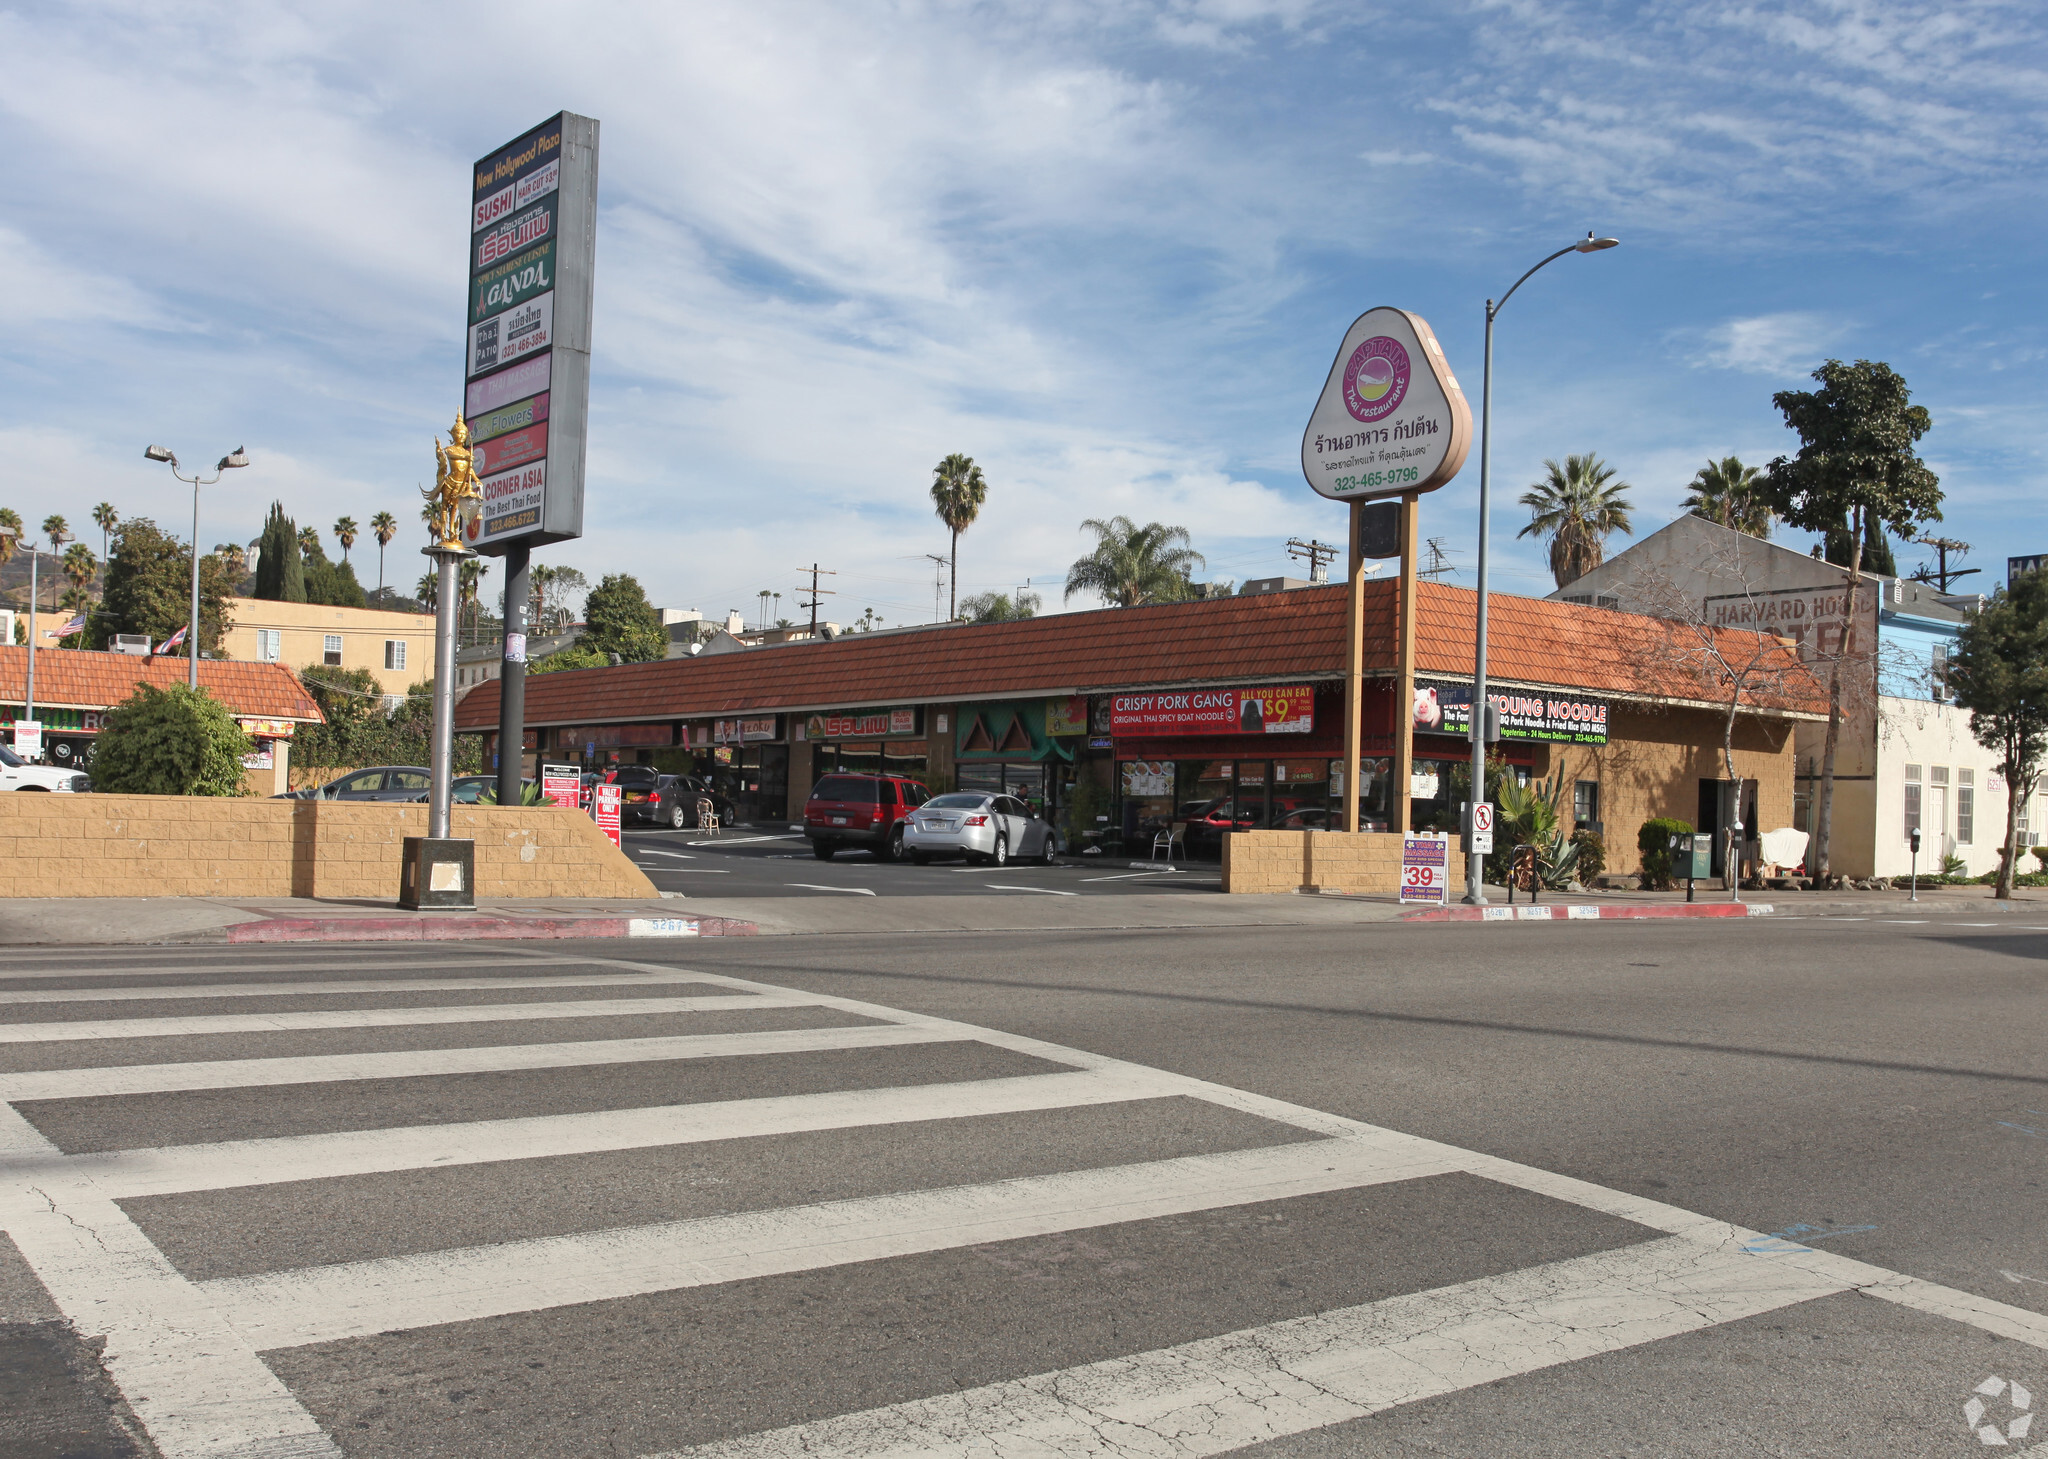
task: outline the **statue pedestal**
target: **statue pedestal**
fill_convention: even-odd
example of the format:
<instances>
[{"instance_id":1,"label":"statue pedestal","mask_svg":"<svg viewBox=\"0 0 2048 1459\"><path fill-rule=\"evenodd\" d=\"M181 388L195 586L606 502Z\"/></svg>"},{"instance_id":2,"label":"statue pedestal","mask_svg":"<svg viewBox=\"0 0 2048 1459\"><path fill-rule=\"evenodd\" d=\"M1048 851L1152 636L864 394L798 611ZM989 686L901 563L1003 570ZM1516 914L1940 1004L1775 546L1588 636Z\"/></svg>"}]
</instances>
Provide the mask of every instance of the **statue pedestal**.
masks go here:
<instances>
[{"instance_id":1,"label":"statue pedestal","mask_svg":"<svg viewBox=\"0 0 2048 1459\"><path fill-rule=\"evenodd\" d=\"M407 910L432 909L474 909L474 841L469 839L408 837L404 838L399 905Z\"/></svg>"}]
</instances>

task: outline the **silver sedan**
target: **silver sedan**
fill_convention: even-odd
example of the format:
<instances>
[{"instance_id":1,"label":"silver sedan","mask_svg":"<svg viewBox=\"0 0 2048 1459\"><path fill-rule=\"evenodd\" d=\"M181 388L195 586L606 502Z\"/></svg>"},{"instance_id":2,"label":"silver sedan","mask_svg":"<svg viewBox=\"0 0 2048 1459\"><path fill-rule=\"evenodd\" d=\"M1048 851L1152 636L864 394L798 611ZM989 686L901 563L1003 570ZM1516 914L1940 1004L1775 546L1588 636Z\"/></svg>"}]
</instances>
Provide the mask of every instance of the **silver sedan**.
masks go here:
<instances>
[{"instance_id":1,"label":"silver sedan","mask_svg":"<svg viewBox=\"0 0 2048 1459\"><path fill-rule=\"evenodd\" d=\"M925 864L936 855L964 855L967 860L1003 865L1012 860L1033 860L1049 865L1056 860L1057 848L1055 830L1016 797L978 792L954 792L936 796L915 810L906 824L903 846L915 864Z\"/></svg>"}]
</instances>

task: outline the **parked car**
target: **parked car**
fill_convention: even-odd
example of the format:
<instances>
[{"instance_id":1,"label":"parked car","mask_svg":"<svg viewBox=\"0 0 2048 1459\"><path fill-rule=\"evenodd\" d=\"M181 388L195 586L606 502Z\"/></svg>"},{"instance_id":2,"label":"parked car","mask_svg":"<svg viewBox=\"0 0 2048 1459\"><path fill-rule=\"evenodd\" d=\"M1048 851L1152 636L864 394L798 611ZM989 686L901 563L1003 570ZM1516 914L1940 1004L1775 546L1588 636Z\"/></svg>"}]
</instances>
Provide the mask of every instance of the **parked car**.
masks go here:
<instances>
[{"instance_id":1,"label":"parked car","mask_svg":"<svg viewBox=\"0 0 2048 1459\"><path fill-rule=\"evenodd\" d=\"M451 804L494 804L498 777L494 774L456 777L451 784ZM415 802L424 803L431 799L431 786L410 798ZM537 783L526 779L522 784L529 787Z\"/></svg>"},{"instance_id":2,"label":"parked car","mask_svg":"<svg viewBox=\"0 0 2048 1459\"><path fill-rule=\"evenodd\" d=\"M85 792L91 789L90 779L86 774L70 769L29 764L6 746L0 746L0 791L55 792Z\"/></svg>"},{"instance_id":3,"label":"parked car","mask_svg":"<svg viewBox=\"0 0 2048 1459\"><path fill-rule=\"evenodd\" d=\"M381 766L356 771L321 786L306 788L275 797L292 799L406 802L421 800L431 789L431 771L422 766Z\"/></svg>"},{"instance_id":4,"label":"parked car","mask_svg":"<svg viewBox=\"0 0 2048 1459\"><path fill-rule=\"evenodd\" d=\"M872 850L878 859L892 861L901 858L906 842L905 821L911 812L931 799L927 790L915 781L893 776L833 774L818 780L805 806L804 833L818 859L829 860L839 848L862 847Z\"/></svg>"},{"instance_id":5,"label":"parked car","mask_svg":"<svg viewBox=\"0 0 2048 1459\"><path fill-rule=\"evenodd\" d=\"M710 797L718 826L731 826L738 822L738 809L732 800L698 776L656 772L650 767L621 767L617 778L624 788L622 818L629 821L643 821L680 830L697 827L697 803L700 797Z\"/></svg>"},{"instance_id":6,"label":"parked car","mask_svg":"<svg viewBox=\"0 0 2048 1459\"><path fill-rule=\"evenodd\" d=\"M935 856L962 855L969 861L1003 865L1015 858L1053 864L1057 854L1057 838L1052 826L1014 796L979 792L950 792L929 799L909 819L901 842L913 862L922 866Z\"/></svg>"}]
</instances>

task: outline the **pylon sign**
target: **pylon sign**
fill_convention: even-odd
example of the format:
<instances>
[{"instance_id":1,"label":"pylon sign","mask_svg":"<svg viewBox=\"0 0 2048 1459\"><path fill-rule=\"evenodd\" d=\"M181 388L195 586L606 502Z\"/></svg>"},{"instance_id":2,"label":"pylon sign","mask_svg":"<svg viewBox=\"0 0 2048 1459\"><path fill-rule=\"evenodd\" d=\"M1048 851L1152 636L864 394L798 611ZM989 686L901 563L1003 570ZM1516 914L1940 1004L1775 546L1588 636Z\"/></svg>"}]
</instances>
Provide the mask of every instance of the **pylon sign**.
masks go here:
<instances>
[{"instance_id":1,"label":"pylon sign","mask_svg":"<svg viewBox=\"0 0 2048 1459\"><path fill-rule=\"evenodd\" d=\"M1312 489L1331 499L1355 501L1434 490L1454 478L1466 458L1472 439L1471 411L1431 329L1420 316L1397 308L1380 306L1361 315L1347 331L1303 437L1301 466Z\"/></svg>"}]
</instances>

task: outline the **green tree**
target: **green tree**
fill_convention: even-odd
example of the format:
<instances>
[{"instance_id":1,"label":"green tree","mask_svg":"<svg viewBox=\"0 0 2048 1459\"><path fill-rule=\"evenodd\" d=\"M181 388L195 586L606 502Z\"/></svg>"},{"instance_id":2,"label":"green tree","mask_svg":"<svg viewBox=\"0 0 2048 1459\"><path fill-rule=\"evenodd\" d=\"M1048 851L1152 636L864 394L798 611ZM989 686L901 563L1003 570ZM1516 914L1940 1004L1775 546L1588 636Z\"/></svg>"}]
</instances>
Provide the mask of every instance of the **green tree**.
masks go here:
<instances>
[{"instance_id":1,"label":"green tree","mask_svg":"<svg viewBox=\"0 0 2048 1459\"><path fill-rule=\"evenodd\" d=\"M260 543L254 596L264 600L298 602L307 602L303 564L296 526L285 514L280 502L274 502L266 521Z\"/></svg>"},{"instance_id":2,"label":"green tree","mask_svg":"<svg viewBox=\"0 0 2048 1459\"><path fill-rule=\"evenodd\" d=\"M381 510L371 517L370 525L379 550L379 586L377 595L381 603L385 591L385 549L397 533L397 522L395 516L387 510Z\"/></svg>"},{"instance_id":3,"label":"green tree","mask_svg":"<svg viewBox=\"0 0 2048 1459\"><path fill-rule=\"evenodd\" d=\"M48 542L51 555L58 558L66 542L71 540L73 535L70 530L66 518L59 514L52 514L44 519L42 526L43 533ZM59 589L56 573L51 577L51 610L55 611Z\"/></svg>"},{"instance_id":4,"label":"green tree","mask_svg":"<svg viewBox=\"0 0 2048 1459\"><path fill-rule=\"evenodd\" d=\"M178 684L163 689L144 683L113 709L97 739L91 766L94 790L119 794L236 796L244 795L242 757L250 753L250 742L226 707L205 691Z\"/></svg>"},{"instance_id":5,"label":"green tree","mask_svg":"<svg viewBox=\"0 0 2048 1459\"><path fill-rule=\"evenodd\" d=\"M957 593L957 561L958 539L975 521L987 495L987 485L980 469L970 457L956 452L945 457L934 470L934 480L930 490L936 513L952 534L949 557L949 619L958 616Z\"/></svg>"},{"instance_id":6,"label":"green tree","mask_svg":"<svg viewBox=\"0 0 2048 1459\"><path fill-rule=\"evenodd\" d=\"M586 604L584 632L577 638L577 646L604 654L617 654L623 662L642 662L663 658L667 641L655 609L648 603L643 589L634 577L622 573L605 576L589 593Z\"/></svg>"},{"instance_id":7,"label":"green tree","mask_svg":"<svg viewBox=\"0 0 2048 1459\"><path fill-rule=\"evenodd\" d=\"M959 604L959 616L971 623L990 623L1016 621L1034 617L1041 605L1040 595L1026 590L1020 590L1014 600L1007 594L996 592L971 595Z\"/></svg>"},{"instance_id":8,"label":"green tree","mask_svg":"<svg viewBox=\"0 0 2048 1459\"><path fill-rule=\"evenodd\" d=\"M122 522L114 533L112 555L106 566L101 608L89 621L86 638L89 647L105 649L117 633L143 634L160 643L188 623L191 562L189 545L159 530L151 518L141 517ZM237 588L221 558L208 554L200 559L201 614L200 649L218 655L223 632L232 625L226 605Z\"/></svg>"},{"instance_id":9,"label":"green tree","mask_svg":"<svg viewBox=\"0 0 2048 1459\"><path fill-rule=\"evenodd\" d=\"M1863 573L1893 577L1898 576L1890 538L1879 521L1873 517L1865 520L1859 568ZM1854 546L1850 541L1847 523L1839 520L1823 533L1822 559L1837 566L1849 567L1854 555Z\"/></svg>"},{"instance_id":10,"label":"green tree","mask_svg":"<svg viewBox=\"0 0 2048 1459\"><path fill-rule=\"evenodd\" d=\"M316 531L309 528L300 531L300 548L302 555L305 602L360 609L366 606L366 599L350 565L346 563L335 564L326 557Z\"/></svg>"},{"instance_id":11,"label":"green tree","mask_svg":"<svg viewBox=\"0 0 2048 1459\"><path fill-rule=\"evenodd\" d=\"M81 594L89 588L99 571L99 563L86 544L74 542L66 551L60 562L60 568L64 575Z\"/></svg>"},{"instance_id":12,"label":"green tree","mask_svg":"<svg viewBox=\"0 0 2048 1459\"><path fill-rule=\"evenodd\" d=\"M358 525L352 517L341 516L334 524L332 529L344 553L344 561L348 560L348 555L359 534Z\"/></svg>"},{"instance_id":13,"label":"green tree","mask_svg":"<svg viewBox=\"0 0 2048 1459\"><path fill-rule=\"evenodd\" d=\"M11 508L0 508L0 528L7 528L10 535L0 535L0 566L12 559L19 546L20 536L24 529L22 520L18 512Z\"/></svg>"},{"instance_id":14,"label":"green tree","mask_svg":"<svg viewBox=\"0 0 2048 1459\"><path fill-rule=\"evenodd\" d=\"M578 669L605 667L609 664L608 655L593 648L586 648L577 644L535 661L529 665L527 672L531 675Z\"/></svg>"},{"instance_id":15,"label":"green tree","mask_svg":"<svg viewBox=\"0 0 2048 1459\"><path fill-rule=\"evenodd\" d=\"M1123 608L1184 600L1191 596L1190 574L1205 565L1204 557L1193 549L1187 529L1154 522L1141 527L1122 515L1107 520L1085 519L1080 528L1097 534L1095 549L1071 565L1065 584L1064 598L1086 590L1095 593L1111 606Z\"/></svg>"},{"instance_id":16,"label":"green tree","mask_svg":"<svg viewBox=\"0 0 2048 1459\"><path fill-rule=\"evenodd\" d=\"M1763 469L1746 466L1738 457L1731 455L1717 462L1711 460L1697 473L1682 504L1687 512L1757 538L1769 538L1773 515L1765 487Z\"/></svg>"},{"instance_id":17,"label":"green tree","mask_svg":"<svg viewBox=\"0 0 2048 1459\"><path fill-rule=\"evenodd\" d=\"M1948 661L1947 680L1959 705L1970 711L1972 734L1986 747L1997 752L2009 803L2004 855L1997 879L1995 897L2010 900L2018 861L2025 850L2018 845L2020 810L2035 790L2048 749L2048 572L2021 573L1973 615L1962 628Z\"/></svg>"},{"instance_id":18,"label":"green tree","mask_svg":"<svg viewBox=\"0 0 2048 1459\"><path fill-rule=\"evenodd\" d=\"M345 767L384 762L384 714L382 685L369 669L313 664L299 670L299 678L324 717L324 724L303 727L294 738L294 761L304 766Z\"/></svg>"},{"instance_id":19,"label":"green tree","mask_svg":"<svg viewBox=\"0 0 2048 1459\"><path fill-rule=\"evenodd\" d=\"M1794 528L1820 533L1846 523L1850 547L1844 623L1857 625L1864 544L1870 522L1911 539L1924 523L1941 519L1938 477L1916 456L1914 446L1932 425L1926 408L1912 405L1904 379L1883 362L1859 361L1852 365L1830 359L1812 374L1821 390L1776 392L1772 400L1803 443L1795 456L1774 458L1768 469L1767 489L1774 512ZM1831 877L1830 850L1835 769L1841 723L1843 659L1852 654L1869 655L1874 645L1856 645L1846 633L1842 650L1831 658L1829 718L1825 735L1813 864L1820 885Z\"/></svg>"},{"instance_id":20,"label":"green tree","mask_svg":"<svg viewBox=\"0 0 2048 1459\"><path fill-rule=\"evenodd\" d=\"M1614 531L1632 534L1630 484L1615 479L1615 470L1592 453L1567 456L1562 466L1554 460L1545 460L1546 478L1532 485L1518 500L1532 511L1532 520L1517 535L1548 539L1550 565L1557 587L1563 587L1600 565L1604 557L1604 539Z\"/></svg>"},{"instance_id":21,"label":"green tree","mask_svg":"<svg viewBox=\"0 0 2048 1459\"><path fill-rule=\"evenodd\" d=\"M91 514L94 522L101 528L103 535L103 548L101 556L103 560L111 553L111 534L119 522L119 513L110 502L102 501L94 506Z\"/></svg>"}]
</instances>

